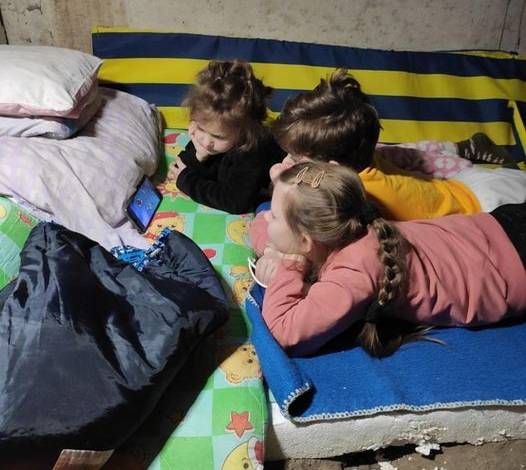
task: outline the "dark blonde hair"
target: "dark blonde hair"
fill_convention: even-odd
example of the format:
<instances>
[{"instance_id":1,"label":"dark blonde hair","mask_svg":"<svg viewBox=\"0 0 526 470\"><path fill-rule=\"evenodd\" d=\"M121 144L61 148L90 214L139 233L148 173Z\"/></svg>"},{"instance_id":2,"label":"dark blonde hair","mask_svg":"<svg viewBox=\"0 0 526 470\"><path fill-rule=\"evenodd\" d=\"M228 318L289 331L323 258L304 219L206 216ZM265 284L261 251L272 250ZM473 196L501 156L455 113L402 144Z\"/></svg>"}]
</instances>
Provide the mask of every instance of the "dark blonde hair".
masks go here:
<instances>
[{"instance_id":1,"label":"dark blonde hair","mask_svg":"<svg viewBox=\"0 0 526 470\"><path fill-rule=\"evenodd\" d=\"M327 80L323 79L312 91L305 92L287 100L281 113L274 123L272 129L275 138L282 148L290 153L324 161L333 160L350 167L359 172L371 165L381 126L376 110L370 105L367 95L362 91L359 82L349 75L346 69L338 69Z\"/></svg>"},{"instance_id":2,"label":"dark blonde hair","mask_svg":"<svg viewBox=\"0 0 526 470\"><path fill-rule=\"evenodd\" d=\"M418 338L413 332L421 330L411 325L411 331L404 330L394 336L381 331L381 324L387 313L385 307L389 306L389 311L396 300L404 294L406 285L406 273L405 254L408 244L395 226L379 216L367 199L359 176L351 169L347 167L318 161L298 163L279 175L279 182L294 186L294 190L287 193L287 201L284 213L287 224L296 236L306 232L314 241L322 244L331 249L338 249L358 240L367 234L369 224L373 228L379 242L378 257L384 268L377 297L372 306L375 310L374 318L368 315L358 338L359 343L373 356L384 356L393 352L404 342ZM395 319L399 325L406 323L401 320ZM386 318L387 322L394 320Z\"/></svg>"},{"instance_id":3,"label":"dark blonde hair","mask_svg":"<svg viewBox=\"0 0 526 470\"><path fill-rule=\"evenodd\" d=\"M246 62L236 60L234 61L210 61L208 65L198 73L196 82L182 104L189 107L190 115L192 119L199 116L213 115L221 120L222 124L230 130L240 133L237 147L243 151L252 150L268 132L263 124L267 116L267 102L273 89L264 85L262 81L255 76L252 67Z\"/></svg>"}]
</instances>

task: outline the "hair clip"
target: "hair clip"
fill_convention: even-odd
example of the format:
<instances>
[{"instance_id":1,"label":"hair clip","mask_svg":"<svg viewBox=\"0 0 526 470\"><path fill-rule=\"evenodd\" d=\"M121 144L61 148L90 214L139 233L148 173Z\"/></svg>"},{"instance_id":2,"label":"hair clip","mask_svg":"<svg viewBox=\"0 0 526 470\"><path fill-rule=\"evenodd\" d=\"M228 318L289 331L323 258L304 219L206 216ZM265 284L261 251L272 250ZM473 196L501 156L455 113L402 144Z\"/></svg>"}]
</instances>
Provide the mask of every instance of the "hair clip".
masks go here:
<instances>
[{"instance_id":1,"label":"hair clip","mask_svg":"<svg viewBox=\"0 0 526 470\"><path fill-rule=\"evenodd\" d=\"M300 170L295 177L294 184L298 185L303 182L305 182L304 179L304 178L309 170L311 168L308 166L306 166Z\"/></svg>"},{"instance_id":2,"label":"hair clip","mask_svg":"<svg viewBox=\"0 0 526 470\"><path fill-rule=\"evenodd\" d=\"M307 166L299 171L295 177L294 184L298 185L301 183L309 184L314 189L318 188L326 174L325 170L321 170L311 179L307 178L307 174L311 167Z\"/></svg>"},{"instance_id":3,"label":"hair clip","mask_svg":"<svg viewBox=\"0 0 526 470\"><path fill-rule=\"evenodd\" d=\"M323 170L322 170L312 179L311 184L310 182L312 188L317 188L320 186L321 182L325 176L326 172Z\"/></svg>"}]
</instances>

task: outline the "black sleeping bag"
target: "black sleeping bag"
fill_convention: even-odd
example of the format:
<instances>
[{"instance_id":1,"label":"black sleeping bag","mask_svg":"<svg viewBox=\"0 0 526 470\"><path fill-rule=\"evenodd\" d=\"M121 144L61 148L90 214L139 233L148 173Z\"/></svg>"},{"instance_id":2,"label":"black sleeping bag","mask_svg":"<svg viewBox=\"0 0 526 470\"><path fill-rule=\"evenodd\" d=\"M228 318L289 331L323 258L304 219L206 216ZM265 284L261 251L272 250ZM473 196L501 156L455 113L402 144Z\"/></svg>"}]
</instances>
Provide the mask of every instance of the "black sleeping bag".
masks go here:
<instances>
[{"instance_id":1,"label":"black sleeping bag","mask_svg":"<svg viewBox=\"0 0 526 470\"><path fill-rule=\"evenodd\" d=\"M228 311L225 293L209 261L194 242L176 231L170 234L158 263L150 263L142 273L115 258L95 242L55 224L40 224L34 228L21 253L21 267L19 277L0 292L0 452L34 448L59 449L65 448L103 450L117 448L148 415L197 344L226 320Z\"/></svg>"}]
</instances>

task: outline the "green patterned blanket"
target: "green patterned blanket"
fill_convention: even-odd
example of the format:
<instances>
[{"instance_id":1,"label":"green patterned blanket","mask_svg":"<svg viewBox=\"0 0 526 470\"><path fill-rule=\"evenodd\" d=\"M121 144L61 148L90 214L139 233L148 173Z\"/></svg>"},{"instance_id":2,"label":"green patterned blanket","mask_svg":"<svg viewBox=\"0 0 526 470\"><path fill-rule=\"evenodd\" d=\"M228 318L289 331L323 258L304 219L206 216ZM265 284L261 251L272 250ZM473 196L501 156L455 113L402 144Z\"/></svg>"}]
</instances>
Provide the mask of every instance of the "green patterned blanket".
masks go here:
<instances>
[{"instance_id":1,"label":"green patterned blanket","mask_svg":"<svg viewBox=\"0 0 526 470\"><path fill-rule=\"evenodd\" d=\"M181 231L192 238L204 251L220 276L231 299L231 315L227 324L212 337L208 338L176 379L150 417L128 442L111 457L104 469L126 470L147 468L158 470L262 469L263 445L268 414L260 367L253 346L247 343L248 326L243 309L243 300L251 282L246 259L252 253L247 246L247 230L253 215L232 215L197 204L187 196L179 192L172 181L163 180L167 166L189 141L186 131L166 130L165 135L165 158L155 179L163 196L163 201L145 237L153 240L166 227ZM4 198L0 198L0 288L16 277L19 267L19 253L32 228L38 221L21 208Z\"/></svg>"}]
</instances>

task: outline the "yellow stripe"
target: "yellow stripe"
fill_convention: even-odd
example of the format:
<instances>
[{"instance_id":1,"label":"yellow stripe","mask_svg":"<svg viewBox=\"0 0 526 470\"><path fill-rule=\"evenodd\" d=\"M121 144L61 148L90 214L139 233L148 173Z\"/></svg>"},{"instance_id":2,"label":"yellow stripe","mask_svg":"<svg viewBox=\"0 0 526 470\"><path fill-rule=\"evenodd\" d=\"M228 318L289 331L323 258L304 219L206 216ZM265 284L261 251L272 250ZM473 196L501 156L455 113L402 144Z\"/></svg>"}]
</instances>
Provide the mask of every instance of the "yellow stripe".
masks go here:
<instances>
[{"instance_id":1,"label":"yellow stripe","mask_svg":"<svg viewBox=\"0 0 526 470\"><path fill-rule=\"evenodd\" d=\"M422 140L439 140L460 141L470 137L477 132L485 132L497 145L514 145L516 142L514 138L512 129L510 124L505 122L453 122L397 120L385 119L381 121L383 129L380 136L380 141L385 143L408 142L414 142ZM159 107L164 118L166 128L188 128L188 114L185 107ZM269 116L272 120L279 115L274 112L269 112Z\"/></svg>"},{"instance_id":2,"label":"yellow stripe","mask_svg":"<svg viewBox=\"0 0 526 470\"><path fill-rule=\"evenodd\" d=\"M187 108L181 107L158 107L159 111L160 111L164 121L164 128L182 128L186 129L188 127L189 119Z\"/></svg>"},{"instance_id":3,"label":"yellow stripe","mask_svg":"<svg viewBox=\"0 0 526 470\"><path fill-rule=\"evenodd\" d=\"M425 98L503 99L510 99L518 101L526 101L526 87L524 81L517 79L496 79L484 76L464 77L442 74L421 74L395 71L351 70L352 74L362 85L365 92L372 95L406 96ZM160 83L189 84L193 83L196 75L209 61L200 59L154 58L155 59L135 58L131 59L106 59L99 73L99 78L106 81L122 83ZM277 89L310 90L318 84L320 79L328 76L335 68L296 65L252 63L256 74L268 85Z\"/></svg>"},{"instance_id":4,"label":"yellow stripe","mask_svg":"<svg viewBox=\"0 0 526 470\"><path fill-rule=\"evenodd\" d=\"M514 138L511 124L504 122L453 122L429 121L390 120L386 119L381 121L383 129L380 136L380 141L385 143L404 142L415 142L421 140L447 140L456 142L470 137L477 132L485 132L497 145L513 145L516 143Z\"/></svg>"},{"instance_id":5,"label":"yellow stripe","mask_svg":"<svg viewBox=\"0 0 526 470\"><path fill-rule=\"evenodd\" d=\"M176 59L172 58L158 59L131 58L127 59L105 59L99 71L98 78L105 81L120 83L158 83L189 84L194 83L197 74L208 62L208 60L192 59Z\"/></svg>"},{"instance_id":6,"label":"yellow stripe","mask_svg":"<svg viewBox=\"0 0 526 470\"><path fill-rule=\"evenodd\" d=\"M514 54L509 52L499 51L487 51L469 50L467 51L452 51L447 53L453 53L453 54L473 56L494 59L504 59L521 60L525 60L526 56L519 54Z\"/></svg>"},{"instance_id":7,"label":"yellow stripe","mask_svg":"<svg viewBox=\"0 0 526 470\"><path fill-rule=\"evenodd\" d=\"M526 152L526 128L520 113L516 101L510 101L507 106L513 108L513 119L515 127L517 133L522 146L523 152Z\"/></svg>"}]
</instances>

